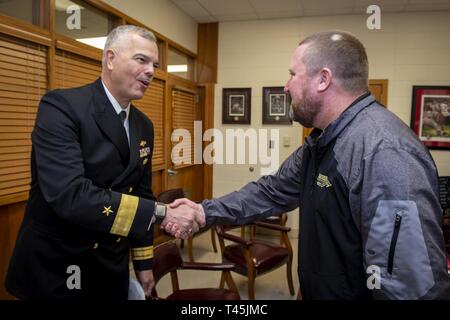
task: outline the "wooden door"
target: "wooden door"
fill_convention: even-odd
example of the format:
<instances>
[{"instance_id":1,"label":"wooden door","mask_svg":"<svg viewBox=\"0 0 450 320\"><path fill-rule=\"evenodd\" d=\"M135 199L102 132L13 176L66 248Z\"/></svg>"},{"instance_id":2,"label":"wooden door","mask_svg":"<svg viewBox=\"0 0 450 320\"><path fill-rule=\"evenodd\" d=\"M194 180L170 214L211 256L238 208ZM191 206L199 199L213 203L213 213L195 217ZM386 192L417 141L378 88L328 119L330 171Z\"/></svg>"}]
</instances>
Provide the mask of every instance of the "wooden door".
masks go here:
<instances>
[{"instance_id":1,"label":"wooden door","mask_svg":"<svg viewBox=\"0 0 450 320\"><path fill-rule=\"evenodd\" d=\"M386 107L387 105L388 79L372 79L374 80L369 80L369 90L376 100L384 106ZM312 132L313 128L309 128L303 127L303 141L304 143L306 137Z\"/></svg>"},{"instance_id":2,"label":"wooden door","mask_svg":"<svg viewBox=\"0 0 450 320\"><path fill-rule=\"evenodd\" d=\"M171 128L169 136L168 148L168 158L166 171L167 179L166 189L179 188L183 189L187 197L195 201L201 201L203 198L203 167L202 163L194 164L194 147L200 148L202 151L202 137L197 137L198 144L194 145L194 121L202 121L202 108L199 102L200 101L197 86L193 83L179 79L169 78L170 88L170 118L169 122ZM174 130L181 129L189 134L189 143L178 135ZM196 134L203 135L203 129ZM180 148L180 143L183 143L184 148Z\"/></svg>"},{"instance_id":3,"label":"wooden door","mask_svg":"<svg viewBox=\"0 0 450 320\"><path fill-rule=\"evenodd\" d=\"M388 80L386 79L372 79L374 80L369 80L369 89L371 93L379 103L386 107L387 105L388 82Z\"/></svg>"}]
</instances>

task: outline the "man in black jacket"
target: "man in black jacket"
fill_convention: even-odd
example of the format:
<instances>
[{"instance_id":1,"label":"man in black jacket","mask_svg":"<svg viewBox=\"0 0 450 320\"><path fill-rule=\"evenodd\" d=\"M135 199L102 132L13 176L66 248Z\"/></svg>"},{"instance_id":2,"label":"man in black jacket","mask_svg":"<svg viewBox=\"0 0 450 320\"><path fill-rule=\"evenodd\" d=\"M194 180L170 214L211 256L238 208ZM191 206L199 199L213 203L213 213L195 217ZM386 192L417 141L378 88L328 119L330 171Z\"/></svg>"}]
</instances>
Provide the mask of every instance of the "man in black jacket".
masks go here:
<instances>
[{"instance_id":1,"label":"man in black jacket","mask_svg":"<svg viewBox=\"0 0 450 320\"><path fill-rule=\"evenodd\" d=\"M304 144L288 157L275 174L261 177L258 181L249 183L240 190L212 200L206 200L200 205L184 199L176 201L172 206L186 205L186 213L194 211L206 216L207 223L227 223L242 224L271 215L299 208L300 219L298 272L303 299L448 299L450 294L445 251L441 224L442 212L438 199L437 171L431 155L414 133L398 118L375 100L368 90L368 62L366 52L361 42L349 33L338 31L329 31L311 35L301 42L294 53L289 70L290 77L284 89L291 94L294 119L305 126L315 128ZM176 220L168 220L164 224L167 231L179 236L186 231Z\"/></svg>"},{"instance_id":2,"label":"man in black jacket","mask_svg":"<svg viewBox=\"0 0 450 320\"><path fill-rule=\"evenodd\" d=\"M103 54L101 78L81 88L49 91L41 100L32 137L32 155L31 160L32 180L28 204L7 274L6 287L11 294L22 299L47 299L100 298L126 299L128 294L130 248L137 277L148 296L154 286L153 275L151 270L153 253L151 225L155 213L166 208L154 202L151 187L151 161L154 137L152 121L131 104L131 100L142 98L153 77L155 67L158 63L158 49L155 36L145 29L133 26L119 26L108 35ZM196 230L197 226L187 221L186 228Z\"/></svg>"}]
</instances>

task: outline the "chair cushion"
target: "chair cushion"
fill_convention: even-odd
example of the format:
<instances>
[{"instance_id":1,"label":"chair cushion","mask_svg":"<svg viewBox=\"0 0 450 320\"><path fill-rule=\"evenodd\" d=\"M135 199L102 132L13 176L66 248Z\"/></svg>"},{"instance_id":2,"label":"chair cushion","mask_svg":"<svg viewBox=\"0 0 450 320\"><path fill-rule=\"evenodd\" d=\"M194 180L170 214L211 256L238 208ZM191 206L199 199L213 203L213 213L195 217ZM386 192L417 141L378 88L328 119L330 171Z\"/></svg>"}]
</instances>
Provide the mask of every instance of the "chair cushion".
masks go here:
<instances>
[{"instance_id":1,"label":"chair cushion","mask_svg":"<svg viewBox=\"0 0 450 320\"><path fill-rule=\"evenodd\" d=\"M250 249L257 274L262 274L286 263L289 257L289 251L285 248L277 244L259 240L252 243ZM233 244L225 247L223 254L224 260L234 263L237 265L235 272L245 275L247 274L247 266L245 258L245 250L243 246L238 244Z\"/></svg>"},{"instance_id":2,"label":"chair cushion","mask_svg":"<svg viewBox=\"0 0 450 320\"><path fill-rule=\"evenodd\" d=\"M185 289L177 291L168 296L166 299L171 300L240 300L240 296L236 293L226 289L202 288L198 289Z\"/></svg>"}]
</instances>

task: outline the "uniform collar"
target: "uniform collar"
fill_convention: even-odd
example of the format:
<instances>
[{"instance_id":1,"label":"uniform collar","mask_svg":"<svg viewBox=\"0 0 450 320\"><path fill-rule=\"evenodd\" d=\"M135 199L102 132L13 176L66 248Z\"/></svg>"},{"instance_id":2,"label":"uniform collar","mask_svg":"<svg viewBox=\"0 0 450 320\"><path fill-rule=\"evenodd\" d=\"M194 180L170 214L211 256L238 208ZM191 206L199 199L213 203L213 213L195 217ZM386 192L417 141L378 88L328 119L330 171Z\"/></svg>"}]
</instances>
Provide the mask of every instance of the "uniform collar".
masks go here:
<instances>
[{"instance_id":1,"label":"uniform collar","mask_svg":"<svg viewBox=\"0 0 450 320\"><path fill-rule=\"evenodd\" d=\"M101 81L102 85L109 100L114 108L115 112L118 114L122 111L126 111L126 119L124 120L128 120L130 109L130 102L127 107L128 108L123 109L115 98L110 92L104 83L102 79Z\"/></svg>"}]
</instances>

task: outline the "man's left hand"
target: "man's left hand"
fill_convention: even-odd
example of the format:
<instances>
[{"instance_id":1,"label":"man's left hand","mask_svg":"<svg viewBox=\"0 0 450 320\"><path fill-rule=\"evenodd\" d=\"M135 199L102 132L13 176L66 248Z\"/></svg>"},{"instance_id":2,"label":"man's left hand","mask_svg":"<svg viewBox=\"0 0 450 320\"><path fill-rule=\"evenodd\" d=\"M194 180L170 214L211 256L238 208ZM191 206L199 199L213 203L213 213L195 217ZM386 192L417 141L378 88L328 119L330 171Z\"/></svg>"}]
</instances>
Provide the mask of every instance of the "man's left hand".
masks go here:
<instances>
[{"instance_id":1,"label":"man's left hand","mask_svg":"<svg viewBox=\"0 0 450 320\"><path fill-rule=\"evenodd\" d=\"M154 278L152 270L145 270L139 271L135 271L137 279L142 286L146 297L150 297L152 293L152 291L155 285Z\"/></svg>"}]
</instances>

